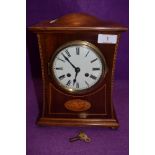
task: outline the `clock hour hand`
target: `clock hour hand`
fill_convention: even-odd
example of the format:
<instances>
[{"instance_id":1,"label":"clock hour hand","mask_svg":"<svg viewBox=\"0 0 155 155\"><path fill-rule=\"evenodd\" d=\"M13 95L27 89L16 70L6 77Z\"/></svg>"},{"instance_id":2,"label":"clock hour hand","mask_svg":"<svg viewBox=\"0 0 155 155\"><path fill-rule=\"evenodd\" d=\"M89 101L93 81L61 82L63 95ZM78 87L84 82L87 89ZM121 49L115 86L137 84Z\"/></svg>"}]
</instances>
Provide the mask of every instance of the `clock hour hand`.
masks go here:
<instances>
[{"instance_id":1,"label":"clock hour hand","mask_svg":"<svg viewBox=\"0 0 155 155\"><path fill-rule=\"evenodd\" d=\"M80 72L80 68L76 67L78 68L75 68L75 73L76 71L75 78L73 80L73 87L76 82L76 79L79 72Z\"/></svg>"},{"instance_id":2,"label":"clock hour hand","mask_svg":"<svg viewBox=\"0 0 155 155\"><path fill-rule=\"evenodd\" d=\"M66 61L68 61L73 68L75 68L76 71L76 68L65 55L62 53L62 54Z\"/></svg>"},{"instance_id":3,"label":"clock hour hand","mask_svg":"<svg viewBox=\"0 0 155 155\"><path fill-rule=\"evenodd\" d=\"M76 72L75 77L73 80L73 87L76 82L76 79L78 72Z\"/></svg>"}]
</instances>

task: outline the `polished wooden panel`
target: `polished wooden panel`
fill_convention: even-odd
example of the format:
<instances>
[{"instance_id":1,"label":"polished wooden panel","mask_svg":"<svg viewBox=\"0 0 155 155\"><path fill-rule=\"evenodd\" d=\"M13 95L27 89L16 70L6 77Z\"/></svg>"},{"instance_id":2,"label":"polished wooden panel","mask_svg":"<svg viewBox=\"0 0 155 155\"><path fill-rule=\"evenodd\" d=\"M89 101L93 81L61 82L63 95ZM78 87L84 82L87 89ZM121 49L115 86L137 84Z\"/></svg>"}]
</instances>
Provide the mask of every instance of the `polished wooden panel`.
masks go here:
<instances>
[{"instance_id":1,"label":"polished wooden panel","mask_svg":"<svg viewBox=\"0 0 155 155\"><path fill-rule=\"evenodd\" d=\"M85 112L85 111L91 108L91 102L90 104L87 100L75 99L71 99L73 100L69 100L65 102L64 101L64 105L66 109L72 112L82 112L84 113L81 113L81 115L84 119L86 115Z\"/></svg>"},{"instance_id":2,"label":"polished wooden panel","mask_svg":"<svg viewBox=\"0 0 155 155\"><path fill-rule=\"evenodd\" d=\"M116 56L117 47L121 32L126 30L126 28L117 24L113 24L108 22L103 22L94 17L84 14L71 14L60 18L50 24L50 21L42 22L31 27L29 29L37 33L39 45L41 62L42 73L43 83L43 104L42 115L38 121L38 124L43 125L54 125L77 126L86 126L84 125L93 126L118 127L118 122L115 114L114 109L112 102L112 87L114 72ZM72 94L62 89L49 74L48 69L49 62L52 57L57 49L62 45L68 42L77 40L88 41L98 47L104 56L108 67L108 71L105 77L101 79L99 83L98 83L88 91L80 94ZM65 108L64 103L73 99L80 99L88 101L92 107L83 112L71 112ZM117 35L118 39L116 44L97 44L98 34L113 34Z\"/></svg>"}]
</instances>

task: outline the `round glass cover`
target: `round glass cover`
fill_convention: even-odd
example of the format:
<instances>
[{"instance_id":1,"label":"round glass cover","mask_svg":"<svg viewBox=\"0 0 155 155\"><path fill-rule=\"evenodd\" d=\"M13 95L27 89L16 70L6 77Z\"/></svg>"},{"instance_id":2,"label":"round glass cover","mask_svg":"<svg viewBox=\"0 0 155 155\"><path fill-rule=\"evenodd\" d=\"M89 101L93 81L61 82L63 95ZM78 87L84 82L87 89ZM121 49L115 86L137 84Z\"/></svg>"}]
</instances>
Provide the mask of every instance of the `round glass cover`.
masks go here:
<instances>
[{"instance_id":1,"label":"round glass cover","mask_svg":"<svg viewBox=\"0 0 155 155\"><path fill-rule=\"evenodd\" d=\"M67 44L61 48L59 48L56 52L56 54L52 60L50 70L52 71L52 75L56 80L59 85L65 89L72 92L75 91L80 91L88 89L94 86L100 79L103 74L105 74L106 65L103 56L96 46L87 42L81 41L76 42L76 41Z\"/></svg>"}]
</instances>

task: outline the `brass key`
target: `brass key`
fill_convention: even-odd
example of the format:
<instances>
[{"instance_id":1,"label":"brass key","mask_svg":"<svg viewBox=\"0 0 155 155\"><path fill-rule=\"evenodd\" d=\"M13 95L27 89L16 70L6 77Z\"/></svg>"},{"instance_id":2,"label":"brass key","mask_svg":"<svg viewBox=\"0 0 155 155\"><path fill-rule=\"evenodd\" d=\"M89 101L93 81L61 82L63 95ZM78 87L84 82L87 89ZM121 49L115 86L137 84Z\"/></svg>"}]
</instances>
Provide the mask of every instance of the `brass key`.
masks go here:
<instances>
[{"instance_id":1,"label":"brass key","mask_svg":"<svg viewBox=\"0 0 155 155\"><path fill-rule=\"evenodd\" d=\"M78 132L80 133L76 136L72 138L69 138L69 141L72 142L79 140L86 142L91 142L91 138L88 137L85 133L81 131L82 132Z\"/></svg>"},{"instance_id":2,"label":"brass key","mask_svg":"<svg viewBox=\"0 0 155 155\"><path fill-rule=\"evenodd\" d=\"M79 134L80 140L81 140L85 142L91 142L91 138L87 136L87 134L81 131Z\"/></svg>"}]
</instances>

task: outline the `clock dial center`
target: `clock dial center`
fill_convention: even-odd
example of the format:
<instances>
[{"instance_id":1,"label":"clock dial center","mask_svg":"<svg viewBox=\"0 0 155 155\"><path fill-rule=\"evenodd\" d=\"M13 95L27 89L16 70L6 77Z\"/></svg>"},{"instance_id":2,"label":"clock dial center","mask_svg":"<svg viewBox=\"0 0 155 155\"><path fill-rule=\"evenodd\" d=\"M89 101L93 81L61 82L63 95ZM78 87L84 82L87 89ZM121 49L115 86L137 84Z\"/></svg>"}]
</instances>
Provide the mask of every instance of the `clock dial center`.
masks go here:
<instances>
[{"instance_id":1,"label":"clock dial center","mask_svg":"<svg viewBox=\"0 0 155 155\"><path fill-rule=\"evenodd\" d=\"M75 72L80 72L80 68L78 66L76 69L75 67Z\"/></svg>"}]
</instances>

